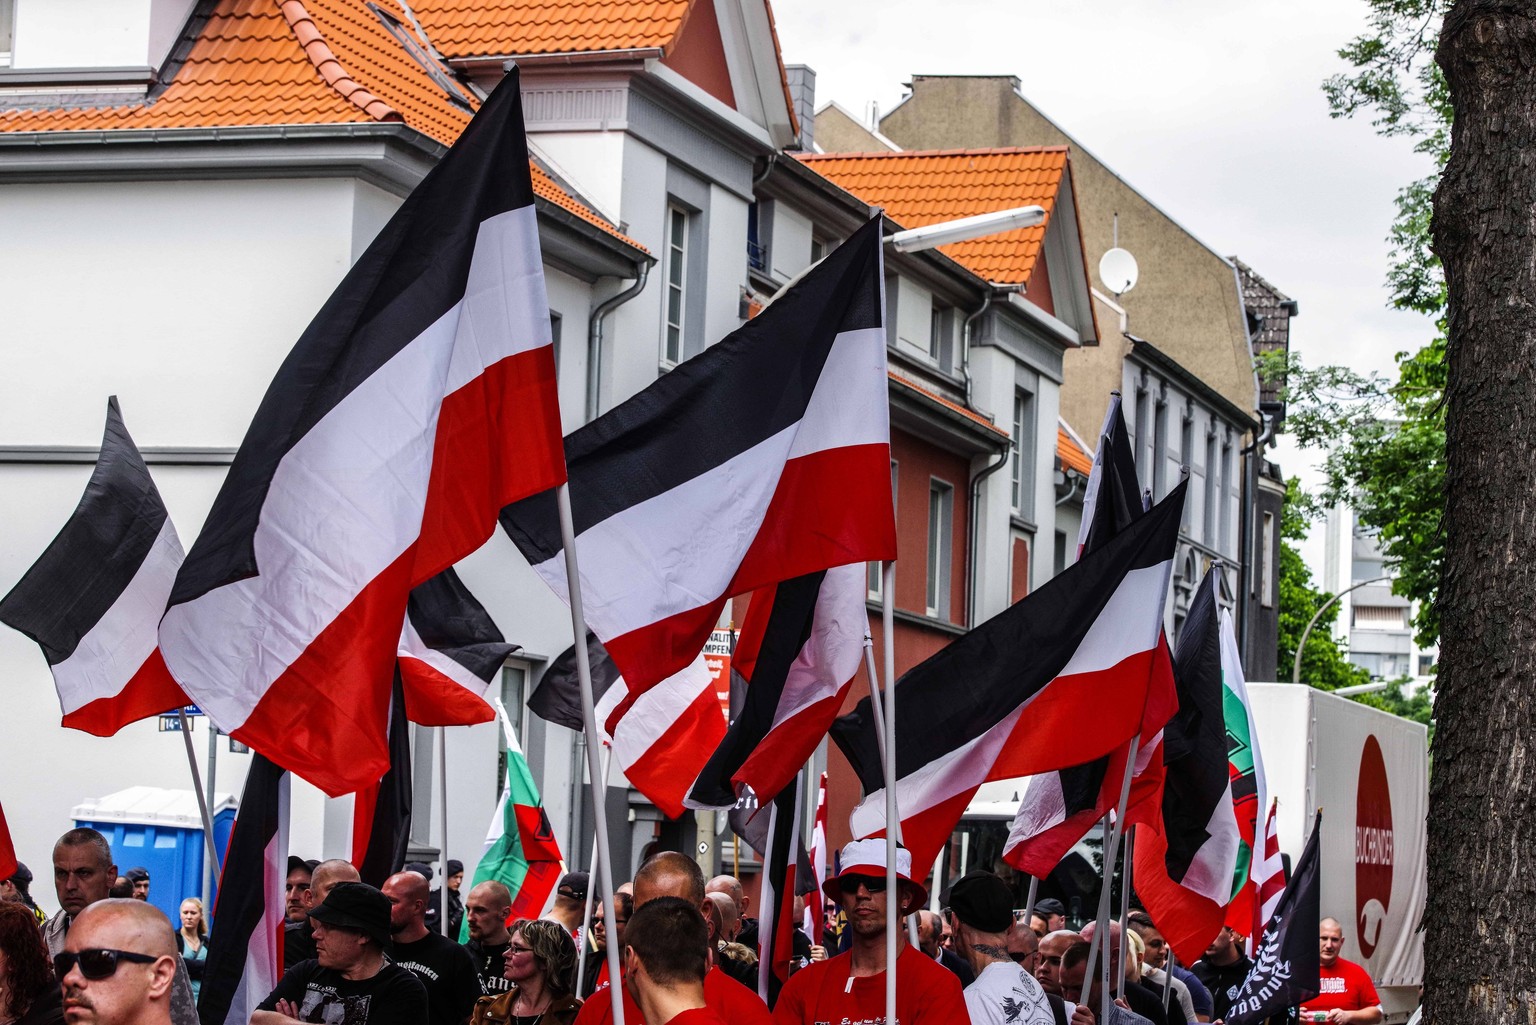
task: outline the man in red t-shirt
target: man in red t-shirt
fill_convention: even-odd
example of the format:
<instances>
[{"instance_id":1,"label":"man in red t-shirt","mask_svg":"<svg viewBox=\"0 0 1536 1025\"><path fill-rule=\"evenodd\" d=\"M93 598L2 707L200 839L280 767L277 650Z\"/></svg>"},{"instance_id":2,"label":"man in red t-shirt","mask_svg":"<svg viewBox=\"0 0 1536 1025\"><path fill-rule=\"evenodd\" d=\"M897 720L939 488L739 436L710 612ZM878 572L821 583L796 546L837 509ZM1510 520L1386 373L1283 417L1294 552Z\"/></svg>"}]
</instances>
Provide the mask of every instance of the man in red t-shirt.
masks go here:
<instances>
[{"instance_id":1,"label":"man in red t-shirt","mask_svg":"<svg viewBox=\"0 0 1536 1025\"><path fill-rule=\"evenodd\" d=\"M694 860L676 852L661 852L646 860L636 875L633 886L633 896L636 913L646 903L664 897L677 897L691 905L704 923L703 905L707 899L703 874ZM770 1025L771 1020L766 1006L757 993L731 978L718 968L710 966L703 983L704 998L708 1007L731 1025ZM612 1002L605 962L599 972L593 993L586 999L575 1025L610 1025L613 1021ZM639 1006L626 988L621 987L625 1025L648 1025ZM705 957L712 947L706 928ZM624 943L629 941L627 925Z\"/></svg>"},{"instance_id":2,"label":"man in red t-shirt","mask_svg":"<svg viewBox=\"0 0 1536 1025\"><path fill-rule=\"evenodd\" d=\"M1361 966L1339 956L1343 939L1342 927L1337 920L1330 917L1322 919L1320 926L1320 995L1300 1008L1304 1020L1323 1020L1333 1025L1375 1025L1384 1019L1379 997L1368 974ZM1309 1017L1316 1014L1326 1014L1324 1019Z\"/></svg>"},{"instance_id":3,"label":"man in red t-shirt","mask_svg":"<svg viewBox=\"0 0 1536 1025\"><path fill-rule=\"evenodd\" d=\"M873 839L852 842L842 851L840 875L822 885L825 893L845 910L852 936L851 949L841 955L809 965L789 977L772 1012L775 1025L814 1025L819 1022L857 1022L875 1025L886 1022L886 928L889 900L886 884L886 840ZM968 1025L970 1019L956 975L908 943L904 929L898 933L896 1016L900 1025ZM927 897L924 888L912 879L910 853L897 849L897 913L902 916L915 912Z\"/></svg>"},{"instance_id":4,"label":"man in red t-shirt","mask_svg":"<svg viewBox=\"0 0 1536 1025\"><path fill-rule=\"evenodd\" d=\"M635 999L645 1020L653 1025L725 1025L725 1021L707 1006L703 986L710 967L708 962L709 934L697 907L678 897L663 897L651 900L635 910L625 933L625 989Z\"/></svg>"}]
</instances>

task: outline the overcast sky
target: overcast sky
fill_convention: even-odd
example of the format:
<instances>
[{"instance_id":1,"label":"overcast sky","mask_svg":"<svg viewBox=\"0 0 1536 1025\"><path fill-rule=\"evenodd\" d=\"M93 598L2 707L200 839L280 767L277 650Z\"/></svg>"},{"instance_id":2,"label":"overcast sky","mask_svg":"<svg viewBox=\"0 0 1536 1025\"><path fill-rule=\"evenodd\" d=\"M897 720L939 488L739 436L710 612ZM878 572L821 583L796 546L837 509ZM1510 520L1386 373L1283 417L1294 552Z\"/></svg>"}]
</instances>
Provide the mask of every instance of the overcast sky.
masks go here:
<instances>
[{"instance_id":1,"label":"overcast sky","mask_svg":"<svg viewBox=\"0 0 1536 1025\"><path fill-rule=\"evenodd\" d=\"M1239 256L1300 305L1301 315L1292 321L1292 346L1309 364L1336 363L1391 373L1394 352L1419 348L1432 334L1427 319L1386 309L1384 279L1396 189L1429 170L1407 141L1378 139L1368 122L1330 119L1320 82L1345 68L1335 51L1365 29L1365 5L1359 0L1301 0L1287 4L1197 0L1099 0L1072 2L945 0L773 0L784 60L815 69L818 106L831 99L863 117L874 103L887 112L901 99L912 74L1004 74L1018 77L1023 95L1094 154L1218 253ZM1276 455L1285 473L1316 479L1306 468L1315 458L1282 439ZM1321 528L1304 549L1315 569L1321 569Z\"/></svg>"}]
</instances>

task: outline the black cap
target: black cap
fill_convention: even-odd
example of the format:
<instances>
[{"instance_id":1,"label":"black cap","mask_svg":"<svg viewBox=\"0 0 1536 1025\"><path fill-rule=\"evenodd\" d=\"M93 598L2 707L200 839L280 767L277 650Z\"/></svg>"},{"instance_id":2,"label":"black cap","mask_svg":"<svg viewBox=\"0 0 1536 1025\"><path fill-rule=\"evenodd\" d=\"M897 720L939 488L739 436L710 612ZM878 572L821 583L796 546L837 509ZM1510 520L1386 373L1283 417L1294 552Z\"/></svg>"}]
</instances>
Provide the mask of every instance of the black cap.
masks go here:
<instances>
[{"instance_id":1,"label":"black cap","mask_svg":"<svg viewBox=\"0 0 1536 1025\"><path fill-rule=\"evenodd\" d=\"M409 862L404 865L404 871L411 871L421 875L429 881L433 878L433 871L430 865L420 862Z\"/></svg>"},{"instance_id":2,"label":"black cap","mask_svg":"<svg viewBox=\"0 0 1536 1025\"><path fill-rule=\"evenodd\" d=\"M586 897L590 882L589 872L581 871L573 871L565 874L560 880L557 891L560 896L583 901Z\"/></svg>"},{"instance_id":3,"label":"black cap","mask_svg":"<svg viewBox=\"0 0 1536 1025\"><path fill-rule=\"evenodd\" d=\"M380 946L387 949L390 939L390 903L378 888L359 882L342 882L336 884L324 900L309 911L309 919L329 926L362 932L374 938Z\"/></svg>"},{"instance_id":4,"label":"black cap","mask_svg":"<svg viewBox=\"0 0 1536 1025\"><path fill-rule=\"evenodd\" d=\"M12 875L9 880L19 888L25 891L30 885L34 878L32 873L25 864L18 861L16 870Z\"/></svg>"},{"instance_id":5,"label":"black cap","mask_svg":"<svg viewBox=\"0 0 1536 1025\"><path fill-rule=\"evenodd\" d=\"M1036 902L1031 912L1042 917L1053 916L1065 916L1066 912L1065 906L1058 900L1050 897Z\"/></svg>"},{"instance_id":6,"label":"black cap","mask_svg":"<svg viewBox=\"0 0 1536 1025\"><path fill-rule=\"evenodd\" d=\"M295 855L289 855L287 862L287 871L290 873L297 870L303 870L313 874L314 869L317 865L317 862L307 860Z\"/></svg>"},{"instance_id":7,"label":"black cap","mask_svg":"<svg viewBox=\"0 0 1536 1025\"><path fill-rule=\"evenodd\" d=\"M1013 922L1012 906L1014 897L1013 892L999 876L983 870L975 870L965 875L952 886L949 896L949 906L961 923L983 933L998 934L1007 932Z\"/></svg>"},{"instance_id":8,"label":"black cap","mask_svg":"<svg viewBox=\"0 0 1536 1025\"><path fill-rule=\"evenodd\" d=\"M124 874L124 877L131 882L145 881L150 879L150 874L146 868L140 867L129 868Z\"/></svg>"},{"instance_id":9,"label":"black cap","mask_svg":"<svg viewBox=\"0 0 1536 1025\"><path fill-rule=\"evenodd\" d=\"M455 859L449 859L446 864L445 874L450 877L457 874L461 874L464 870L464 866L461 860Z\"/></svg>"}]
</instances>

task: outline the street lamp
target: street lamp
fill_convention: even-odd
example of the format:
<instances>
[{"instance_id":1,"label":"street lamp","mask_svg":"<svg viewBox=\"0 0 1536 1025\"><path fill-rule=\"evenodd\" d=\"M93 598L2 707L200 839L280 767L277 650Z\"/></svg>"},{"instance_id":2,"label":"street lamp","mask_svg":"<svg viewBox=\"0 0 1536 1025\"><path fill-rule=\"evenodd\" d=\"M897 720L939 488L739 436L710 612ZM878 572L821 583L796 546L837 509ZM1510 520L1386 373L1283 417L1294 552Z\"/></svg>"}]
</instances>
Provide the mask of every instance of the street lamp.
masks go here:
<instances>
[{"instance_id":1,"label":"street lamp","mask_svg":"<svg viewBox=\"0 0 1536 1025\"><path fill-rule=\"evenodd\" d=\"M1370 579L1358 582L1334 595L1316 611L1304 630L1296 649L1293 667L1293 684L1300 683L1301 662L1305 644L1313 628L1323 612L1345 595L1356 589L1371 584L1389 581L1393 579L1390 575Z\"/></svg>"},{"instance_id":2,"label":"street lamp","mask_svg":"<svg viewBox=\"0 0 1536 1025\"><path fill-rule=\"evenodd\" d=\"M1037 204L976 215L897 232L884 238L884 243L891 246L898 252L909 253L1021 228L1037 226L1045 221L1046 211Z\"/></svg>"}]
</instances>

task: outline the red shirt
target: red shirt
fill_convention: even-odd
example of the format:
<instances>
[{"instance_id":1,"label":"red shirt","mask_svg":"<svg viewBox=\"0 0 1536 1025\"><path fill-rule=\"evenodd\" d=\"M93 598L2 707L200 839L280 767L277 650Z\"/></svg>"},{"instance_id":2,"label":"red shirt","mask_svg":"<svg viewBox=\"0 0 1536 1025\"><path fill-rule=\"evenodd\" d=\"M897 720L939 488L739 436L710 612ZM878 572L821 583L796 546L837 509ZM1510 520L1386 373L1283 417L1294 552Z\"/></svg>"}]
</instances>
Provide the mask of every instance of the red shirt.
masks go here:
<instances>
[{"instance_id":1,"label":"red shirt","mask_svg":"<svg viewBox=\"0 0 1536 1025\"><path fill-rule=\"evenodd\" d=\"M813 963L792 975L781 992L773 1012L774 1025L814 1025L819 1022L834 1025L882 1025L885 1021L885 973L862 977L850 977L852 953L845 953L825 961ZM897 1025L965 1025L970 1019L958 979L952 972L908 944L897 959Z\"/></svg>"},{"instance_id":2,"label":"red shirt","mask_svg":"<svg viewBox=\"0 0 1536 1025\"><path fill-rule=\"evenodd\" d=\"M709 1011L733 1025L773 1025L765 1003L755 993L728 976L717 967L712 967L705 977L704 995ZM598 981L598 987L585 1001L576 1019L576 1025L612 1025L612 1000L607 987L605 965ZM644 1025L640 1009L626 989L623 993L625 1025ZM708 1018L700 1018L696 1025L713 1025ZM679 1016L672 1021L690 1023L691 1019Z\"/></svg>"},{"instance_id":3,"label":"red shirt","mask_svg":"<svg viewBox=\"0 0 1536 1025\"><path fill-rule=\"evenodd\" d=\"M1324 965L1320 967L1320 995L1302 1006L1302 1012L1333 1010L1357 1010L1376 1006L1381 1002L1369 976L1361 966L1339 957L1331 967Z\"/></svg>"},{"instance_id":4,"label":"red shirt","mask_svg":"<svg viewBox=\"0 0 1536 1025\"><path fill-rule=\"evenodd\" d=\"M711 1009L707 1007L700 1009L693 1009L682 1012L669 1020L665 1025L726 1025L725 1021Z\"/></svg>"}]
</instances>

